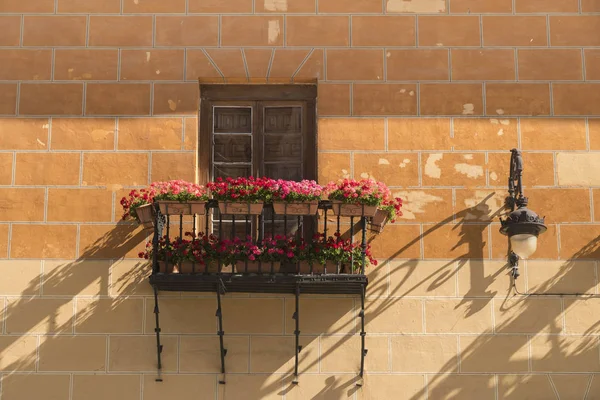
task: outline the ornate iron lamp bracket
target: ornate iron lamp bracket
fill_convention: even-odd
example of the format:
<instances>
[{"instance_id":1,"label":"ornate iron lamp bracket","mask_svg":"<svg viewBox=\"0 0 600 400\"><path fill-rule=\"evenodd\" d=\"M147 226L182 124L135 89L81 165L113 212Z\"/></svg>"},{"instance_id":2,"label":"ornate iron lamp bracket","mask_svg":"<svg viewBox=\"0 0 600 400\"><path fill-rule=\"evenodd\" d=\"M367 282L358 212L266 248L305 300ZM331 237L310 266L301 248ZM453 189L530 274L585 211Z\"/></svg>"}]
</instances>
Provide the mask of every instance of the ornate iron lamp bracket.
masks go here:
<instances>
[{"instance_id":1,"label":"ornate iron lamp bracket","mask_svg":"<svg viewBox=\"0 0 600 400\"><path fill-rule=\"evenodd\" d=\"M511 149L511 157L508 184L508 189L509 195L505 200L506 207L512 210L505 219L500 218L501 226L500 232L508 237L521 234L538 235L548 230L544 224L544 218L539 217L536 213L527 208L528 203L528 199L524 194L522 182L523 164L523 159L521 153L518 149ZM509 262L512 268L512 275L515 279L519 276L518 267L519 256L511 250L508 257Z\"/></svg>"}]
</instances>

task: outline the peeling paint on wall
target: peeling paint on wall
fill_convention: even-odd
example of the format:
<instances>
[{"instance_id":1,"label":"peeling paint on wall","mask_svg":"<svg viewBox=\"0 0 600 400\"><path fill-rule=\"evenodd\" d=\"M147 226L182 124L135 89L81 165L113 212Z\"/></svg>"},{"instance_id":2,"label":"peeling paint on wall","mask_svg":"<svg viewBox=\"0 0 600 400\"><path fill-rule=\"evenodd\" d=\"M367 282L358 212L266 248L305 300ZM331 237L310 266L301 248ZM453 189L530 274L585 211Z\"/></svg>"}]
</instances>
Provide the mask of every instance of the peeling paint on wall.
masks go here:
<instances>
[{"instance_id":1,"label":"peeling paint on wall","mask_svg":"<svg viewBox=\"0 0 600 400\"><path fill-rule=\"evenodd\" d=\"M424 170L425 174L430 177L439 179L441 176L441 169L437 166L436 162L443 159L443 154L430 154L426 162Z\"/></svg>"},{"instance_id":2,"label":"peeling paint on wall","mask_svg":"<svg viewBox=\"0 0 600 400\"><path fill-rule=\"evenodd\" d=\"M264 0L264 6L265 10L272 11L280 11L284 12L287 11L288 7L288 1L286 0Z\"/></svg>"},{"instance_id":3,"label":"peeling paint on wall","mask_svg":"<svg viewBox=\"0 0 600 400\"><path fill-rule=\"evenodd\" d=\"M462 114L465 115L470 115L474 114L474 105L471 103L465 103L467 104L463 104L463 109Z\"/></svg>"},{"instance_id":4,"label":"peeling paint on wall","mask_svg":"<svg viewBox=\"0 0 600 400\"><path fill-rule=\"evenodd\" d=\"M480 176L483 176L483 167L481 166L475 165L471 165L464 163L460 163L455 165L455 170L460 173L465 175L470 178L476 178Z\"/></svg>"},{"instance_id":5,"label":"peeling paint on wall","mask_svg":"<svg viewBox=\"0 0 600 400\"><path fill-rule=\"evenodd\" d=\"M280 25L279 20L273 20L268 22L268 40L269 44L271 44L276 43L281 32L280 29Z\"/></svg>"},{"instance_id":6,"label":"peeling paint on wall","mask_svg":"<svg viewBox=\"0 0 600 400\"><path fill-rule=\"evenodd\" d=\"M381 158L380 158L378 162L379 165L390 165L390 163L387 159Z\"/></svg>"},{"instance_id":7,"label":"peeling paint on wall","mask_svg":"<svg viewBox=\"0 0 600 400\"><path fill-rule=\"evenodd\" d=\"M402 214L403 212L401 219L413 220L417 218L415 214L424 214L424 208L431 203L436 203L444 201L441 197L435 196L422 191L411 191L409 192L403 191L393 193L394 197L399 197L403 199Z\"/></svg>"},{"instance_id":8,"label":"peeling paint on wall","mask_svg":"<svg viewBox=\"0 0 600 400\"><path fill-rule=\"evenodd\" d=\"M444 0L388 0L387 5L387 11L390 12L413 13L441 13L446 11L446 1Z\"/></svg>"},{"instance_id":9,"label":"peeling paint on wall","mask_svg":"<svg viewBox=\"0 0 600 400\"><path fill-rule=\"evenodd\" d=\"M503 199L502 195L494 192L492 196L490 196L490 192L484 191L475 191L474 197L464 199L464 206L470 210L465 213L464 219L467 220L480 219L491 215L503 208Z\"/></svg>"}]
</instances>

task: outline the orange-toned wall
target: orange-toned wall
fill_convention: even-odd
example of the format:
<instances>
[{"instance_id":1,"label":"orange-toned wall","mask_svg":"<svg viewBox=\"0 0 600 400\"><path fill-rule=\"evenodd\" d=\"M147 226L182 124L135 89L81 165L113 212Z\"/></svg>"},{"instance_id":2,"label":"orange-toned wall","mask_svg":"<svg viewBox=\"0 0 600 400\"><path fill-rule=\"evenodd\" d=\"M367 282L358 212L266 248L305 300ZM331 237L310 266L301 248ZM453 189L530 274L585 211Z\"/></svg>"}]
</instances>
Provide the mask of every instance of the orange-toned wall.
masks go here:
<instances>
[{"instance_id":1,"label":"orange-toned wall","mask_svg":"<svg viewBox=\"0 0 600 400\"><path fill-rule=\"evenodd\" d=\"M505 264L507 240L499 234L498 214L505 198L510 148L524 150L526 191L532 208L547 218L548 227L533 260L522 264L517 287L523 292L598 294L600 212L600 1L594 0L0 0L0 340L1 400L32 399L332 399L600 399L599 300L572 297L521 297L512 294ZM148 236L137 226L120 223L120 199L129 189L172 178L196 179L198 78L211 82L285 82L318 79L319 179L324 182L341 177L373 177L387 182L405 201L404 216L372 242L381 265L370 268L366 308L368 352L364 387L354 386L359 365L358 298L302 296L300 385L290 385L293 354L293 296L225 295L223 306L228 384L217 385L219 366L214 295L161 294L165 382L154 383L155 353L152 291L146 279L149 268L135 258Z\"/></svg>"}]
</instances>

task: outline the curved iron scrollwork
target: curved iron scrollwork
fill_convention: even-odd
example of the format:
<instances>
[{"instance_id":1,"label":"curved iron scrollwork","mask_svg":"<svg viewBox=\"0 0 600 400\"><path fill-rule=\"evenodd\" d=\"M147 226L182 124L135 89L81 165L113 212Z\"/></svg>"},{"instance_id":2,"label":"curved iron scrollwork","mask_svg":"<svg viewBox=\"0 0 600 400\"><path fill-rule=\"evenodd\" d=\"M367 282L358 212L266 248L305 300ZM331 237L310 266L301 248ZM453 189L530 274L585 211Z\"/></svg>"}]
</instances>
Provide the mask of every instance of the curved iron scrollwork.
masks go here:
<instances>
[{"instance_id":1,"label":"curved iron scrollwork","mask_svg":"<svg viewBox=\"0 0 600 400\"><path fill-rule=\"evenodd\" d=\"M518 149L512 149L511 152L510 169L509 173L508 186L509 197L506 198L507 205L511 207L511 211L514 211L515 207L521 205L526 206L528 201L523 192L522 183L523 161L521 153Z\"/></svg>"}]
</instances>

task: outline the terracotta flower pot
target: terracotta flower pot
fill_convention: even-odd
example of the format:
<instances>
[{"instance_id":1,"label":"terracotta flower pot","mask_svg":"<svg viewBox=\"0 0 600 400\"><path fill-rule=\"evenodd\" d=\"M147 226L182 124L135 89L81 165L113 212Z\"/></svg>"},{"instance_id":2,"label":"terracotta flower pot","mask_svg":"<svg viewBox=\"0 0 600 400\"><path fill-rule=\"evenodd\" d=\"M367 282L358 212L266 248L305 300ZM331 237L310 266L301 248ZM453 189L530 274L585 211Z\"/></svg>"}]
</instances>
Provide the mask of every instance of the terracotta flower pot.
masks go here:
<instances>
[{"instance_id":1,"label":"terracotta flower pot","mask_svg":"<svg viewBox=\"0 0 600 400\"><path fill-rule=\"evenodd\" d=\"M159 205L161 213L164 215L190 215L195 214L204 215L206 202L204 201L190 201L186 202L172 201L161 200L157 201Z\"/></svg>"},{"instance_id":2,"label":"terracotta flower pot","mask_svg":"<svg viewBox=\"0 0 600 400\"><path fill-rule=\"evenodd\" d=\"M150 229L154 228L154 222L153 209L151 204L146 204L135 208L135 211L139 221L139 223L143 225L144 229Z\"/></svg>"},{"instance_id":3,"label":"terracotta flower pot","mask_svg":"<svg viewBox=\"0 0 600 400\"><path fill-rule=\"evenodd\" d=\"M262 212L264 204L262 202L258 203L240 202L219 202L219 210L221 214L238 215L260 215Z\"/></svg>"},{"instance_id":4,"label":"terracotta flower pot","mask_svg":"<svg viewBox=\"0 0 600 400\"><path fill-rule=\"evenodd\" d=\"M275 214L282 215L316 215L318 208L318 201L296 202L282 202L278 201L273 203L273 207Z\"/></svg>"},{"instance_id":5,"label":"terracotta flower pot","mask_svg":"<svg viewBox=\"0 0 600 400\"><path fill-rule=\"evenodd\" d=\"M164 261L158 261L159 268L159 272L161 273L165 273L169 274L174 273L174 266L172 263L168 263Z\"/></svg>"},{"instance_id":6,"label":"terracotta flower pot","mask_svg":"<svg viewBox=\"0 0 600 400\"><path fill-rule=\"evenodd\" d=\"M311 274L311 267L310 262L306 261L299 261L299 274ZM312 274L324 274L325 265L317 262L313 262L312 267ZM336 264L332 263L326 267L328 267L328 273L335 273L336 269L335 270L335 265Z\"/></svg>"},{"instance_id":7,"label":"terracotta flower pot","mask_svg":"<svg viewBox=\"0 0 600 400\"><path fill-rule=\"evenodd\" d=\"M247 266L247 273L259 273L259 261L248 261ZM272 266L271 262L263 262L260 265L260 273L267 274L271 273L271 266ZM242 273L246 272L246 261L236 261L236 273ZM278 272L280 268L280 262L273 262L273 272Z\"/></svg>"},{"instance_id":8,"label":"terracotta flower pot","mask_svg":"<svg viewBox=\"0 0 600 400\"><path fill-rule=\"evenodd\" d=\"M356 204L344 203L340 201L332 201L332 206L334 214L345 217L370 217L374 216L377 211L377 206L371 206L360 204Z\"/></svg>"},{"instance_id":9,"label":"terracotta flower pot","mask_svg":"<svg viewBox=\"0 0 600 400\"><path fill-rule=\"evenodd\" d=\"M383 229L388 222L389 220L389 214L388 212L384 210L378 209L376 213L372 218L369 228L371 231L379 233L383 231Z\"/></svg>"}]
</instances>

